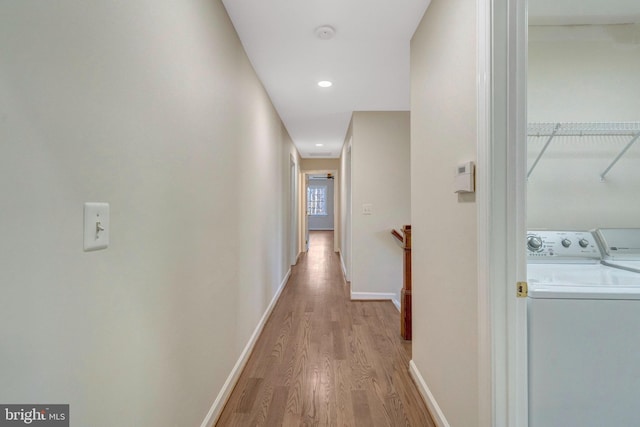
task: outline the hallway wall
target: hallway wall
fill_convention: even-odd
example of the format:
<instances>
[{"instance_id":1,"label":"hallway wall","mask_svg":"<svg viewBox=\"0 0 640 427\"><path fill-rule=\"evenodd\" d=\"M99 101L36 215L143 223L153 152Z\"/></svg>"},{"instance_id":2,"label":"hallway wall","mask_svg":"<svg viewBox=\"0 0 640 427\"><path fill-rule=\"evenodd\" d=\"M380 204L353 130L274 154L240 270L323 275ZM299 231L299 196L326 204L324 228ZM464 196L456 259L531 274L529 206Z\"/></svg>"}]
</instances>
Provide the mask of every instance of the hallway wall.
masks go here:
<instances>
[{"instance_id":1,"label":"hallway wall","mask_svg":"<svg viewBox=\"0 0 640 427\"><path fill-rule=\"evenodd\" d=\"M3 3L0 24L0 283L3 292L0 301L0 401L6 403L70 403L72 425L198 426L202 423L288 271L289 155L300 158L250 64L220 0L103 2L21 0ZM83 202L109 201L111 209L110 247L103 251L83 252Z\"/></svg>"},{"instance_id":2,"label":"hallway wall","mask_svg":"<svg viewBox=\"0 0 640 427\"><path fill-rule=\"evenodd\" d=\"M476 158L476 120L477 114L476 83L476 5L474 0L433 0L411 41L411 195L413 302L413 361L449 425L471 427L479 425L478 354L477 208L474 194L461 196L455 195L453 185L456 165Z\"/></svg>"}]
</instances>

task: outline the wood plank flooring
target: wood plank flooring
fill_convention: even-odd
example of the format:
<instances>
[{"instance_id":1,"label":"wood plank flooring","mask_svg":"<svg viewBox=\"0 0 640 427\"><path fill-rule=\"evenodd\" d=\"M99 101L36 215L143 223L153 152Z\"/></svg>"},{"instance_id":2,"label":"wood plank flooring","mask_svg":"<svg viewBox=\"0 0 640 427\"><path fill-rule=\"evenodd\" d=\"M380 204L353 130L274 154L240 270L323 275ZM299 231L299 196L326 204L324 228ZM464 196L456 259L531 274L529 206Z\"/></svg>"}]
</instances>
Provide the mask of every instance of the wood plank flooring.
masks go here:
<instances>
[{"instance_id":1,"label":"wood plank flooring","mask_svg":"<svg viewBox=\"0 0 640 427\"><path fill-rule=\"evenodd\" d=\"M247 364L216 425L221 426L332 426L349 427L396 426L435 427L426 407L408 373L411 343L401 339L399 332L399 313L390 301L350 301L349 285L343 279L339 257L333 250L333 232L310 232L310 249L292 270L292 275L262 333Z\"/></svg>"}]
</instances>

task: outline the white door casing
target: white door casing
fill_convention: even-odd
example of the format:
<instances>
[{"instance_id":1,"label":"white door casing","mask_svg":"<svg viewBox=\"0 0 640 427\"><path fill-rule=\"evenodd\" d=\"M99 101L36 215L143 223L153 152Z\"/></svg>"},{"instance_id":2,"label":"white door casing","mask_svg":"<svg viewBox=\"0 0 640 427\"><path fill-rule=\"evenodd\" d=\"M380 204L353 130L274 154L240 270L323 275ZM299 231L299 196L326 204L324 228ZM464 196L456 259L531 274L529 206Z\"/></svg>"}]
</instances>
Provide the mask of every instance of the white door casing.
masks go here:
<instances>
[{"instance_id":1,"label":"white door casing","mask_svg":"<svg viewBox=\"0 0 640 427\"><path fill-rule=\"evenodd\" d=\"M489 2L478 0L478 155L477 178L478 228L479 396L479 425L498 427L526 427L528 418L527 395L526 298L516 299L516 282L526 280L526 265L524 240L526 235L526 179L526 39L527 35L526 0L496 0Z\"/></svg>"},{"instance_id":2,"label":"white door casing","mask_svg":"<svg viewBox=\"0 0 640 427\"><path fill-rule=\"evenodd\" d=\"M293 157L290 154L290 231L290 237L289 241L290 249L290 265L295 265L297 261L298 249L298 205L299 193L297 187L298 175L297 166Z\"/></svg>"},{"instance_id":3,"label":"white door casing","mask_svg":"<svg viewBox=\"0 0 640 427\"><path fill-rule=\"evenodd\" d=\"M309 227L308 218L309 214L308 210L307 191L309 184L309 176L307 172L304 173L303 209L304 215L303 214L304 220L304 247L303 251L308 253L309 247Z\"/></svg>"}]
</instances>

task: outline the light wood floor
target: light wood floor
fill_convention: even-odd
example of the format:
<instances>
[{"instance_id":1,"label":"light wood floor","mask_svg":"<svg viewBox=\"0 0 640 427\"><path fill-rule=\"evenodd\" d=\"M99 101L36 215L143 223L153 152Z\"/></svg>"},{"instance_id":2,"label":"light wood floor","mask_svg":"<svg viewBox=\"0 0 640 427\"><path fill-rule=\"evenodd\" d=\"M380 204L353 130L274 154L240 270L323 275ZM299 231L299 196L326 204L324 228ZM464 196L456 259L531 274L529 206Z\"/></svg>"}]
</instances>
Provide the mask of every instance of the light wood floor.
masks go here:
<instances>
[{"instance_id":1,"label":"light wood floor","mask_svg":"<svg viewBox=\"0 0 640 427\"><path fill-rule=\"evenodd\" d=\"M271 315L239 380L216 426L346 426L350 427L393 426L434 427L426 407L408 373L411 345L399 336L399 313L390 301L351 302L348 285L343 279L338 255L333 252L333 232L311 232L310 252L302 256Z\"/></svg>"}]
</instances>

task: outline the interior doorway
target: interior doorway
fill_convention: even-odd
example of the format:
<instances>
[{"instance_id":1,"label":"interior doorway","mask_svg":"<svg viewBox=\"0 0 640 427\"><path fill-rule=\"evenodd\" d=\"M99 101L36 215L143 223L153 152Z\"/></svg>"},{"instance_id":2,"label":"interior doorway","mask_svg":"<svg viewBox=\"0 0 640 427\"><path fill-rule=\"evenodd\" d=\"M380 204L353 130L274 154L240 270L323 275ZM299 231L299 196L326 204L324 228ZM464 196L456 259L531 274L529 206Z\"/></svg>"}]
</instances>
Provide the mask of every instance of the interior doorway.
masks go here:
<instances>
[{"instance_id":1,"label":"interior doorway","mask_svg":"<svg viewBox=\"0 0 640 427\"><path fill-rule=\"evenodd\" d=\"M304 171L304 187L302 205L302 210L304 213L304 251L307 252L311 242L309 236L310 231L316 231L333 232L334 247L334 251L338 251L340 208L339 201L340 187L336 170L313 170L315 171Z\"/></svg>"}]
</instances>

